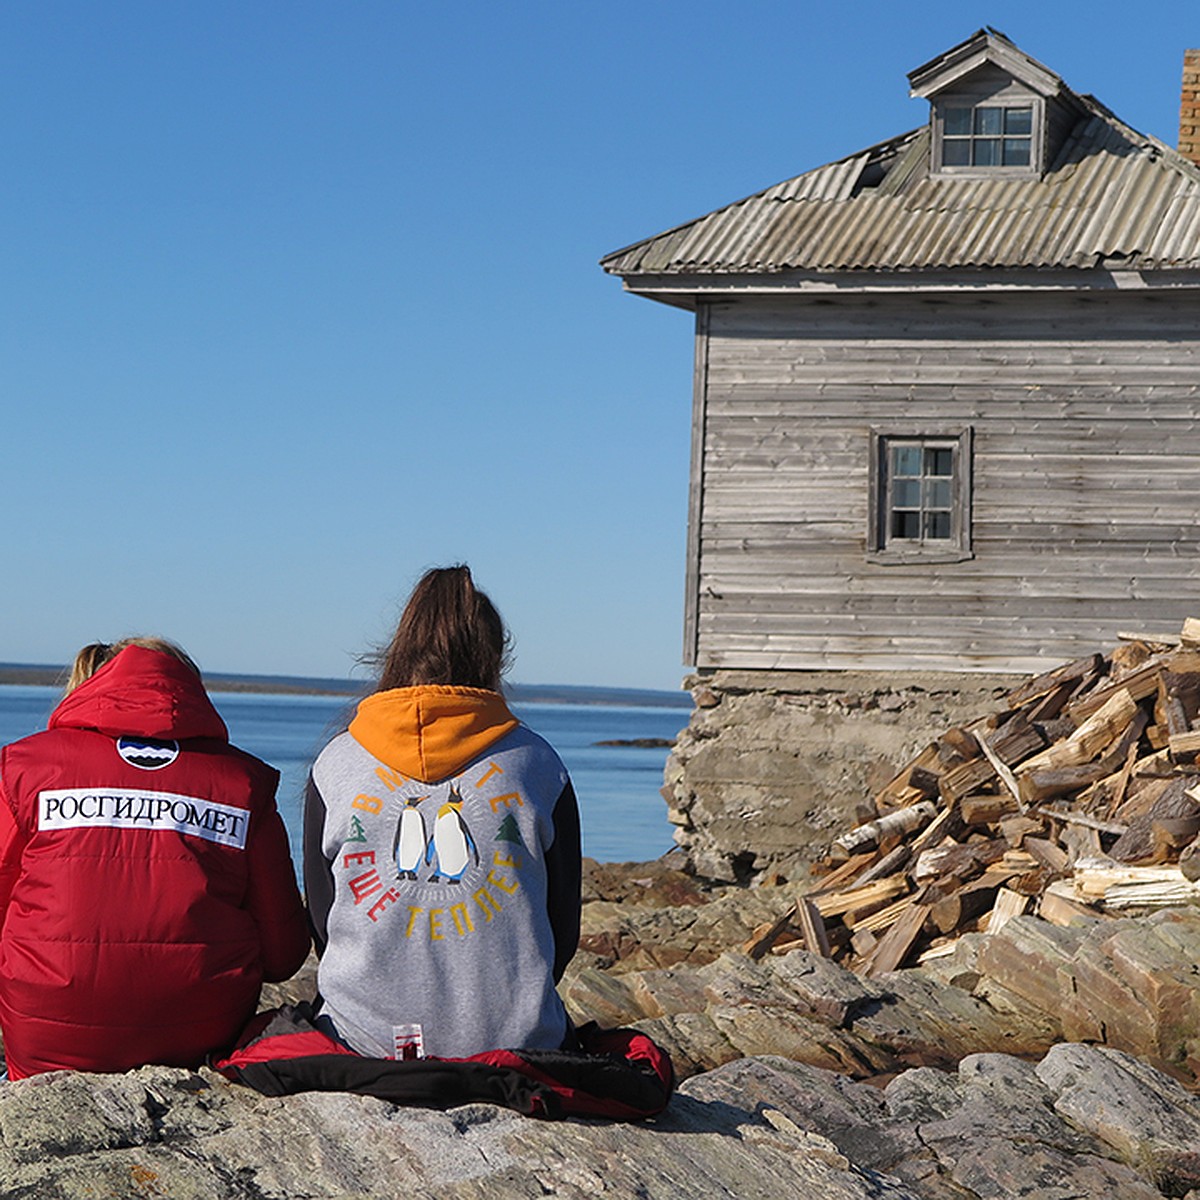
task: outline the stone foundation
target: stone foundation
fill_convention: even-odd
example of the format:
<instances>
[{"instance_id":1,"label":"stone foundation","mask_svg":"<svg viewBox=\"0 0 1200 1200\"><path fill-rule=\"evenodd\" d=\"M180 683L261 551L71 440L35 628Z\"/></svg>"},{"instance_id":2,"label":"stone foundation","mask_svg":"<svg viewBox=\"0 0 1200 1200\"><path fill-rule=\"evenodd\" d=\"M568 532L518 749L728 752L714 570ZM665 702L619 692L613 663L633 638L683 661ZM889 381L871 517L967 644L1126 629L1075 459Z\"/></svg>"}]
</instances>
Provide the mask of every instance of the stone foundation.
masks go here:
<instances>
[{"instance_id":1,"label":"stone foundation","mask_svg":"<svg viewBox=\"0 0 1200 1200\"><path fill-rule=\"evenodd\" d=\"M696 706L667 763L664 790L677 844L686 852L689 870L705 878L744 883L769 870L806 876L808 864L827 852L831 839L855 823L857 807L870 804L876 791L922 748L952 726L963 725L1000 707L1003 696L1026 676L919 673L715 671L687 679Z\"/></svg>"}]
</instances>

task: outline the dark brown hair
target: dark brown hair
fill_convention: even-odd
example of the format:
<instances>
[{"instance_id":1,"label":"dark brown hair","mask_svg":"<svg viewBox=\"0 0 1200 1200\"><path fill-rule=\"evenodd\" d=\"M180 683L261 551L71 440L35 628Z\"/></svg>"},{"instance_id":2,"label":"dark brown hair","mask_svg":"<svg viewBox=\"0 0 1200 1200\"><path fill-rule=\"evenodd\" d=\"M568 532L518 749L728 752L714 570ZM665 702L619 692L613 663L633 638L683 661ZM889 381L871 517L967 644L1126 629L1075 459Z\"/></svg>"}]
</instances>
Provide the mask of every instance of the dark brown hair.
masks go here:
<instances>
[{"instance_id":1,"label":"dark brown hair","mask_svg":"<svg viewBox=\"0 0 1200 1200\"><path fill-rule=\"evenodd\" d=\"M466 564L428 570L413 589L403 612L396 632L383 656L378 690L426 684L475 687L499 692L503 673L507 669L510 640L501 617L487 596L477 589Z\"/></svg>"}]
</instances>

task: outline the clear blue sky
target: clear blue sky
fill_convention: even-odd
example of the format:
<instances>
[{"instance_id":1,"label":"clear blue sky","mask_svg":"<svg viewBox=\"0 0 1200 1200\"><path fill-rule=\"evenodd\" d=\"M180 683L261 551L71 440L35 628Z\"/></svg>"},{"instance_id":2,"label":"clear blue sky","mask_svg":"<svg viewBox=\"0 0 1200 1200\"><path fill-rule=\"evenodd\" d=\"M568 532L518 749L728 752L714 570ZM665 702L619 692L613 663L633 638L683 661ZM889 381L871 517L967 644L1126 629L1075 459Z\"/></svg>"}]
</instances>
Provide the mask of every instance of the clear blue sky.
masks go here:
<instances>
[{"instance_id":1,"label":"clear blue sky","mask_svg":"<svg viewBox=\"0 0 1200 1200\"><path fill-rule=\"evenodd\" d=\"M675 688L679 683L692 357L691 315L628 296L596 266L600 255L921 123L925 105L907 96L906 73L988 23L1135 127L1175 144L1183 49L1200 45L1200 3L884 3L797 2L413 3L190 0L8 0L0 6L0 361L4 597L0 660L63 662L84 642L142 630L176 637L210 670L345 676L359 651L387 635L402 597L426 566L468 560L517 635L516 681Z\"/></svg>"}]
</instances>

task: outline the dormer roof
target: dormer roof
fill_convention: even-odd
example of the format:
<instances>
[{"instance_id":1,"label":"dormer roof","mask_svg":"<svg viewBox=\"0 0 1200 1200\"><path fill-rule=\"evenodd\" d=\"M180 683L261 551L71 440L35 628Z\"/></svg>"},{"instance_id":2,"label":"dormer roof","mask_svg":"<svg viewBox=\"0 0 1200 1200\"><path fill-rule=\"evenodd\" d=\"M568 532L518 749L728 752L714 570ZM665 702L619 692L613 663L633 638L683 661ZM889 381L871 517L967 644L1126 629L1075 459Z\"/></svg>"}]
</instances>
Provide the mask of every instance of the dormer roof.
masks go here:
<instances>
[{"instance_id":1,"label":"dormer roof","mask_svg":"<svg viewBox=\"0 0 1200 1200\"><path fill-rule=\"evenodd\" d=\"M690 306L686 292L734 286L731 277L804 279L836 275L840 287L890 275L922 273L1005 270L1031 282L1031 273L1090 270L1171 271L1200 269L1200 169L1159 140L1133 130L1092 97L1073 93L1062 80L997 32L986 28L909 75L914 94L934 96L982 67L1002 69L1052 103L1066 122L1039 175L957 175L931 170L929 124L810 171L606 256L600 263L606 271L623 277L628 289Z\"/></svg>"},{"instance_id":2,"label":"dormer roof","mask_svg":"<svg viewBox=\"0 0 1200 1200\"><path fill-rule=\"evenodd\" d=\"M1061 78L1048 68L1022 51L1001 32L986 27L953 48L908 74L911 96L928 99L961 81L987 64L992 64L1045 98L1056 97L1067 89Z\"/></svg>"}]
</instances>

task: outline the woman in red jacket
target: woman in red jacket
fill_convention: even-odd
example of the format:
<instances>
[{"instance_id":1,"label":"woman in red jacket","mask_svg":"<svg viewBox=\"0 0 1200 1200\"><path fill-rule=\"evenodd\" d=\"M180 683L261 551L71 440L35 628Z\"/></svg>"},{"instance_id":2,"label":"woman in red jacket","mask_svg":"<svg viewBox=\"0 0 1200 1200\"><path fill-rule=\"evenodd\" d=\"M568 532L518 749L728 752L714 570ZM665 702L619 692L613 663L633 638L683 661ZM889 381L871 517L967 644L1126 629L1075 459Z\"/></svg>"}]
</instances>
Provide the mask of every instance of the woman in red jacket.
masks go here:
<instances>
[{"instance_id":1,"label":"woman in red jacket","mask_svg":"<svg viewBox=\"0 0 1200 1200\"><path fill-rule=\"evenodd\" d=\"M255 1010L262 981L290 978L306 958L309 937L283 825L274 803L278 772L229 744L226 727L207 696L196 667L179 648L158 639L140 638L86 647L77 658L66 695L51 715L48 728L0 751L0 1022L10 1079L55 1069L119 1072L148 1063L191 1066L232 1041Z\"/></svg>"}]
</instances>

